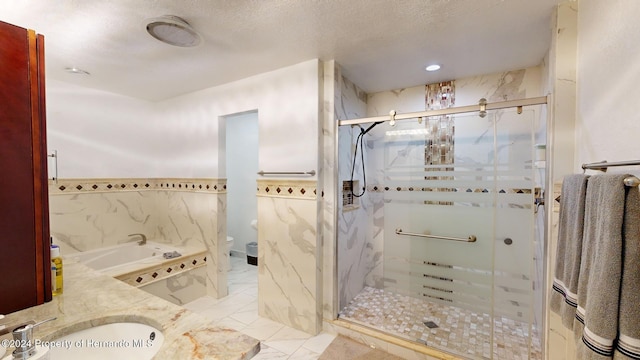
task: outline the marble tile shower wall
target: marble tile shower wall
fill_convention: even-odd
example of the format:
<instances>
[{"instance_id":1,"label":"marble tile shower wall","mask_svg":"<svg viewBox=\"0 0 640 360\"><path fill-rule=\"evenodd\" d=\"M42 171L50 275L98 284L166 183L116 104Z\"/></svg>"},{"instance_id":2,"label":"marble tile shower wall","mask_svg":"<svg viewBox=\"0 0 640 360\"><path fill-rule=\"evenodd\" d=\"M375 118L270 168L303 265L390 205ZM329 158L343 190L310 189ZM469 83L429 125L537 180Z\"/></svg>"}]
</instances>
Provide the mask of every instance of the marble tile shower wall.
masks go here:
<instances>
[{"instance_id":1,"label":"marble tile shower wall","mask_svg":"<svg viewBox=\"0 0 640 360\"><path fill-rule=\"evenodd\" d=\"M335 239L337 198L334 194L339 194L337 181L335 175L337 171L337 164L335 160L336 134L337 128L336 122L338 118L336 104L340 103L340 87L337 80L340 76L340 69L334 60L323 63L323 101L321 142L322 150L322 172L321 185L325 192L333 195L325 197L322 203L320 223L318 228L321 232L322 240L322 316L324 320L333 320L336 304L335 284L336 268L336 243Z\"/></svg>"},{"instance_id":2,"label":"marble tile shower wall","mask_svg":"<svg viewBox=\"0 0 640 360\"><path fill-rule=\"evenodd\" d=\"M341 308L364 286L381 287L379 283L382 278L382 266L384 242L382 231L384 218L383 205L383 194L372 191L360 199L360 209L345 212L338 203L338 272L340 299L339 304ZM460 79L456 79L456 106L476 104L481 97L491 102L520 99L542 95L541 84L541 69L537 67ZM399 109L403 112L423 111L425 107L425 87L401 89L369 94L366 104L367 110L366 116L384 116L392 109ZM382 171L384 164L384 146L383 135L374 129L367 138L368 142L365 156L367 157L367 187L384 187L384 179ZM343 149L354 149L350 142L354 142L359 128L343 127L339 129L339 180L349 180L353 153ZM534 126L537 129L544 127L544 119L538 117ZM361 177L361 170L356 167L356 178ZM336 104L336 112L342 111L341 104ZM349 86L344 86L341 91L348 91ZM363 274L362 278L351 274ZM535 257L541 263L542 257ZM462 122L456 126L465 126ZM401 128L400 124L395 128Z\"/></svg>"},{"instance_id":3,"label":"marble tile shower wall","mask_svg":"<svg viewBox=\"0 0 640 360\"><path fill-rule=\"evenodd\" d=\"M381 222L375 220L376 214L381 214L381 198L367 192L364 196L357 199L358 205L345 210L340 198L336 207L338 216L337 224L338 284L338 309L342 308L366 286L375 286L380 285L382 276L382 259ZM339 93L335 97L336 120L366 117L367 95L353 83L340 74L337 78L339 82ZM350 180L351 176L351 168L354 160L352 151L354 143L359 132L359 127L339 127L338 134L339 150L338 169L338 188L342 188L342 182ZM362 179L362 165L357 160L353 179ZM365 154L365 160L368 155L366 149ZM377 180L369 178L372 183Z\"/></svg>"},{"instance_id":4,"label":"marble tile shower wall","mask_svg":"<svg viewBox=\"0 0 640 360\"><path fill-rule=\"evenodd\" d=\"M207 293L217 298L227 294L225 263L229 260L224 246L218 246L218 239L226 239L226 179L59 179L56 183L50 182L49 186L50 200L50 224L52 236L77 251L84 251L114 245L128 241L128 233L144 233L152 241L184 246L195 246L200 245L208 251L207 266Z\"/></svg>"}]
</instances>

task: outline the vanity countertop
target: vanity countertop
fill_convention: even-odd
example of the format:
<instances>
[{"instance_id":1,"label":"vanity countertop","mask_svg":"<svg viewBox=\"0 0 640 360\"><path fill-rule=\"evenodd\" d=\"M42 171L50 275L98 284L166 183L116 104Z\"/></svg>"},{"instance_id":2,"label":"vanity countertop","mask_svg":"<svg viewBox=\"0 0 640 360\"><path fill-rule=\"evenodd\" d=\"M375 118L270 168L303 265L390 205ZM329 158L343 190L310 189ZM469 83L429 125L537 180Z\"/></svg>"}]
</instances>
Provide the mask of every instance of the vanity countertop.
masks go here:
<instances>
[{"instance_id":1,"label":"vanity countertop","mask_svg":"<svg viewBox=\"0 0 640 360\"><path fill-rule=\"evenodd\" d=\"M161 330L164 336L164 342L154 359L249 359L260 351L259 341L237 331L212 325L210 321L197 314L105 275L97 272L79 263L65 262L64 273L64 293L53 298L50 302L6 315L2 322L7 328L32 320L36 322L54 317L58 319L43 324L34 330L34 338L48 341L87 328L115 322L137 322L153 326ZM2 339L10 338L9 334Z\"/></svg>"}]
</instances>

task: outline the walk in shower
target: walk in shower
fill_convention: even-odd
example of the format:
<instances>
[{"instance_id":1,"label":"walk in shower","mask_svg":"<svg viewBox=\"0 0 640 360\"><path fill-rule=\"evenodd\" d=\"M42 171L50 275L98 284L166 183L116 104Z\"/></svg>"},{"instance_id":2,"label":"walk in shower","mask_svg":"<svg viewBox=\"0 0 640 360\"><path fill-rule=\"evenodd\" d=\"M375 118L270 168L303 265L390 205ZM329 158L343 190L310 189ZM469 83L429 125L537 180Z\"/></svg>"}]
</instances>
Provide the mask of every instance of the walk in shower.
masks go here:
<instances>
[{"instance_id":1,"label":"walk in shower","mask_svg":"<svg viewBox=\"0 0 640 360\"><path fill-rule=\"evenodd\" d=\"M532 106L399 120L392 126L390 121L381 122L364 135L358 136L373 123L342 121L338 133L339 179L342 189L338 220L339 318L464 358L475 359L541 359L542 293L540 288L542 261L540 238L536 238L536 212L544 181L543 162L536 162L536 141L540 136L540 106Z\"/></svg>"}]
</instances>

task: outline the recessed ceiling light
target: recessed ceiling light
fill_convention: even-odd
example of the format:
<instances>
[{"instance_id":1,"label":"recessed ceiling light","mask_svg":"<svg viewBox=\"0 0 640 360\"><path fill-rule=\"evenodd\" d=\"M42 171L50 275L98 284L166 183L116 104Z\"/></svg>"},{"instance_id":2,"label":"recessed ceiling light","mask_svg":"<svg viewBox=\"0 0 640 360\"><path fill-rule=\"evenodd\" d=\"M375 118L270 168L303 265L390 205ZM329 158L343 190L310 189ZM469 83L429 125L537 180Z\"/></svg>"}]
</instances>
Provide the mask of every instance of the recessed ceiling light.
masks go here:
<instances>
[{"instance_id":1,"label":"recessed ceiling light","mask_svg":"<svg viewBox=\"0 0 640 360\"><path fill-rule=\"evenodd\" d=\"M201 42L201 37L186 21L179 17L171 15L167 15L149 20L146 28L149 34L158 40L174 46L185 47L193 47L199 45Z\"/></svg>"},{"instance_id":2,"label":"recessed ceiling light","mask_svg":"<svg viewBox=\"0 0 640 360\"><path fill-rule=\"evenodd\" d=\"M426 67L425 70L430 72L439 70L441 67L441 66L437 64L433 64Z\"/></svg>"},{"instance_id":3,"label":"recessed ceiling light","mask_svg":"<svg viewBox=\"0 0 640 360\"><path fill-rule=\"evenodd\" d=\"M76 67L68 67L64 69L69 73L73 74L86 75L90 75L90 73L84 70L80 69Z\"/></svg>"}]
</instances>

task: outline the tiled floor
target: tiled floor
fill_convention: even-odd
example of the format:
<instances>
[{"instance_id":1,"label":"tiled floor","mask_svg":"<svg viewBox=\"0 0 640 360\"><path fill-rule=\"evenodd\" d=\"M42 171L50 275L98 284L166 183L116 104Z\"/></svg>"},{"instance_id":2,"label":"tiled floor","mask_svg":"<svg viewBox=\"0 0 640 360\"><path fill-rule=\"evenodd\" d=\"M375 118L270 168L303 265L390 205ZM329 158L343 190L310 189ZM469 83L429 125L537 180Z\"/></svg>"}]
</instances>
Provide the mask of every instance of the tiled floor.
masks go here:
<instances>
[{"instance_id":1,"label":"tiled floor","mask_svg":"<svg viewBox=\"0 0 640 360\"><path fill-rule=\"evenodd\" d=\"M409 340L425 343L431 347L475 359L498 359L511 360L542 359L539 339L533 338L534 345L529 358L528 335L529 331L528 324L501 317L494 319L494 335L493 358L490 349L491 317L487 314L480 314L467 310L395 294L384 290L367 287L355 297L347 307L340 312L340 318L376 328L391 334L396 334ZM426 325L430 320L433 324ZM435 324L435 328L429 328Z\"/></svg>"},{"instance_id":2,"label":"tiled floor","mask_svg":"<svg viewBox=\"0 0 640 360\"><path fill-rule=\"evenodd\" d=\"M245 258L231 257L232 269L228 274L229 295L222 299L216 299L209 297L200 298L183 306L188 309L210 319L215 324L240 331L261 341L261 352L253 358L257 360L272 359L301 359L308 360L317 359L335 337L335 335L323 332L316 336L312 336L300 331L262 317L258 316L257 289L257 267L247 264Z\"/></svg>"}]
</instances>

